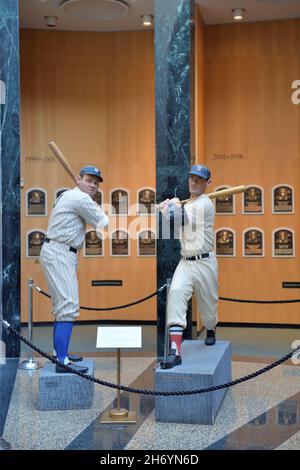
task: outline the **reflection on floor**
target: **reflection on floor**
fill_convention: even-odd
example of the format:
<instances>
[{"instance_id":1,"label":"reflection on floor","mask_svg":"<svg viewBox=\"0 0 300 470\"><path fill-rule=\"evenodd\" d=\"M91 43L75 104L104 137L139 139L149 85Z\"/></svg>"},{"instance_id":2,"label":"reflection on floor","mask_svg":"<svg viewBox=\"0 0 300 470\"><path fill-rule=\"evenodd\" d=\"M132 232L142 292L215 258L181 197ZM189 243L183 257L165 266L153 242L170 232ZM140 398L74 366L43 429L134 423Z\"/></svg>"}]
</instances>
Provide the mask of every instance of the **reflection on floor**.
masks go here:
<instances>
[{"instance_id":1,"label":"reflection on floor","mask_svg":"<svg viewBox=\"0 0 300 470\"><path fill-rule=\"evenodd\" d=\"M3 436L11 445L13 449L88 449L107 450L118 449L135 450L139 449L146 450L254 449L300 449L300 367L289 361L256 378L228 389L227 393L214 425L198 425L162 423L156 422L155 417L153 396L121 392L121 407L137 412L137 423L128 425L110 424L101 424L101 417L103 413L115 407L116 390L95 384L95 395L92 407L88 410L42 411L38 410L38 379L40 371L31 372L18 370L15 381L16 360L8 360L6 366L0 366L1 394L1 411L0 416ZM249 327L247 336L244 328L218 328L218 338L232 341L233 356L232 369L233 378L238 378L258 370L271 360L290 351L292 342L300 338L300 330L254 329ZM122 356L121 383L136 388L153 389L153 368L157 362L154 350L153 327L143 327L145 339L145 347L140 354L123 352ZM116 382L116 359L113 354L102 353L93 355L96 367L95 377L110 382ZM43 342L39 336L39 328L35 328L35 344ZM75 342L73 348L77 352L88 349L80 348L80 343ZM10 391L13 388L9 405ZM41 337L45 336L45 328ZM241 348L244 341L245 349Z\"/></svg>"}]
</instances>

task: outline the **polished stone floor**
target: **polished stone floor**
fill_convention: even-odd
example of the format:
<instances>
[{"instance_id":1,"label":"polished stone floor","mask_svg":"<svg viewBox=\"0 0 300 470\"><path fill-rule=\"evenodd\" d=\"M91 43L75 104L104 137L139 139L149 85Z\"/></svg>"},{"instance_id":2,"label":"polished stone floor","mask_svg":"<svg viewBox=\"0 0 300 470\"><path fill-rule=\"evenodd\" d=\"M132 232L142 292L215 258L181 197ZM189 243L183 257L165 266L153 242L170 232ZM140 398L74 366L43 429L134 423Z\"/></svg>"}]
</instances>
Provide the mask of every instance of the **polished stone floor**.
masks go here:
<instances>
[{"instance_id":1,"label":"polished stone floor","mask_svg":"<svg viewBox=\"0 0 300 470\"><path fill-rule=\"evenodd\" d=\"M39 377L42 369L30 372L18 369L16 359L7 359L7 363L0 366L1 398L0 424L2 434L15 450L65 449L88 450L222 450L257 450L274 449L283 450L300 449L300 366L289 361L254 379L229 388L213 425L163 423L155 421L154 396L121 392L121 407L136 413L136 422L132 424L103 424L101 420L105 413L116 407L116 390L95 383L95 394L92 407L86 410L42 411L38 407ZM238 378L258 370L273 360L290 351L292 342L300 338L300 329L224 328L219 327L218 338L232 341L232 377ZM123 351L121 361L121 384L153 391L153 369L156 365L155 344L155 326L143 326L143 351ZM72 339L74 352L82 351L95 361L95 378L116 383L116 358L114 352L100 352L88 345L88 341L95 333L95 326L83 325L77 327L79 341L76 335ZM39 327L34 330L34 342L48 352L51 348L51 328ZM38 357L39 362L44 365L45 359Z\"/></svg>"}]
</instances>

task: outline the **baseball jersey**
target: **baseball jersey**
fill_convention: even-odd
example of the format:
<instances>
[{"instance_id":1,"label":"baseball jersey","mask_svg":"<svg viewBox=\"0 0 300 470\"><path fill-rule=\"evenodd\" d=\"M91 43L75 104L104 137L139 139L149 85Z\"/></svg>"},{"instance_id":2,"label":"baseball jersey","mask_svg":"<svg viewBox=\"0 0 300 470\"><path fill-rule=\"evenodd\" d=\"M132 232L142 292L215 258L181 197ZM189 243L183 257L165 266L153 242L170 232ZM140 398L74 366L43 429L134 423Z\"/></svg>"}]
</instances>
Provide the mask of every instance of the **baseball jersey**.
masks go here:
<instances>
[{"instance_id":1,"label":"baseball jersey","mask_svg":"<svg viewBox=\"0 0 300 470\"><path fill-rule=\"evenodd\" d=\"M203 194L198 197L185 204L184 208L188 223L179 228L179 237L181 244L181 256L193 256L200 254L212 252L214 248L214 227L215 211L214 206L210 198L205 194Z\"/></svg>"},{"instance_id":2,"label":"baseball jersey","mask_svg":"<svg viewBox=\"0 0 300 470\"><path fill-rule=\"evenodd\" d=\"M86 193L77 188L66 191L58 198L53 207L48 226L47 237L56 241L73 247L77 249L82 247L85 239L86 231L86 224L90 224L95 228L103 228L108 225L108 218L99 205Z\"/></svg>"}]
</instances>

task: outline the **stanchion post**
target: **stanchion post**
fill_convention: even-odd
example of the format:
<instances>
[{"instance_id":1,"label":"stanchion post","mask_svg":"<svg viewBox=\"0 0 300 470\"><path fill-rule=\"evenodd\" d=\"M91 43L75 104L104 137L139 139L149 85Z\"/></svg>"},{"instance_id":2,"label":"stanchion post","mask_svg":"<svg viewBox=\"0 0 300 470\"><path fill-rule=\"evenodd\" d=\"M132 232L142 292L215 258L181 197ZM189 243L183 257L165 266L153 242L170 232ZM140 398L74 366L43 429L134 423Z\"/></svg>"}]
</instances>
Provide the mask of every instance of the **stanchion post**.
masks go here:
<instances>
[{"instance_id":1,"label":"stanchion post","mask_svg":"<svg viewBox=\"0 0 300 470\"><path fill-rule=\"evenodd\" d=\"M29 278L27 282L28 286L28 339L31 344L32 340L32 336L33 314L33 279ZM32 357L32 350L29 346L29 356L27 361L22 361L19 366L18 368L24 370L35 370L41 368L42 366L38 361L34 361Z\"/></svg>"},{"instance_id":2,"label":"stanchion post","mask_svg":"<svg viewBox=\"0 0 300 470\"><path fill-rule=\"evenodd\" d=\"M121 424L136 424L136 412L130 412L126 409L120 407L120 390L118 387L117 392L117 398L116 402L118 407L104 413L100 423L104 424L110 424L114 423ZM117 385L121 385L121 349L117 347Z\"/></svg>"},{"instance_id":3,"label":"stanchion post","mask_svg":"<svg viewBox=\"0 0 300 470\"><path fill-rule=\"evenodd\" d=\"M168 278L166 284L167 288L166 301L165 322L165 326L164 343L164 357L162 363L161 361L162 366L166 361L169 351L169 332L168 323L167 312L168 300L169 292L171 285L172 278Z\"/></svg>"}]
</instances>

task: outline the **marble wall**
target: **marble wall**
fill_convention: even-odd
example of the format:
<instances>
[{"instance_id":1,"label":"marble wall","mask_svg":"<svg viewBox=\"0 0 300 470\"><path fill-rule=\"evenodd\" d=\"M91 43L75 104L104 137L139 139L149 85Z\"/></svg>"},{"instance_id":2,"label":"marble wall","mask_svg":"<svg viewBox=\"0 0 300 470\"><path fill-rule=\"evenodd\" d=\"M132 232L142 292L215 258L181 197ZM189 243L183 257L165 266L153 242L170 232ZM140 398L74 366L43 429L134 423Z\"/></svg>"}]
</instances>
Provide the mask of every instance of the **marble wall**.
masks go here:
<instances>
[{"instance_id":1,"label":"marble wall","mask_svg":"<svg viewBox=\"0 0 300 470\"><path fill-rule=\"evenodd\" d=\"M1 298L2 317L18 328L20 327L20 183L20 152L19 129L19 33L18 0L0 0L0 106L1 110L0 141L1 145L0 150L1 157L0 164L0 204L1 210L0 231L1 247L0 256L1 272L0 284L2 288ZM20 349L19 341L11 333L8 337L6 330L2 329L2 339L6 345L6 356L15 357L19 355Z\"/></svg>"},{"instance_id":2,"label":"marble wall","mask_svg":"<svg viewBox=\"0 0 300 470\"><path fill-rule=\"evenodd\" d=\"M176 196L182 199L189 197L188 188L188 173L191 163L192 135L193 115L192 111L193 107L193 34L194 0L155 0L155 95L156 117L156 180L157 202ZM157 245L157 284L159 288L172 276L180 257L180 248L179 241L175 239L163 239L159 237ZM165 311L166 297L161 294L158 298L157 312L158 316L158 356L163 356L165 321ZM191 338L191 310L189 307L188 318L188 326L184 333L185 337Z\"/></svg>"}]
</instances>

